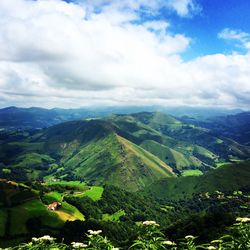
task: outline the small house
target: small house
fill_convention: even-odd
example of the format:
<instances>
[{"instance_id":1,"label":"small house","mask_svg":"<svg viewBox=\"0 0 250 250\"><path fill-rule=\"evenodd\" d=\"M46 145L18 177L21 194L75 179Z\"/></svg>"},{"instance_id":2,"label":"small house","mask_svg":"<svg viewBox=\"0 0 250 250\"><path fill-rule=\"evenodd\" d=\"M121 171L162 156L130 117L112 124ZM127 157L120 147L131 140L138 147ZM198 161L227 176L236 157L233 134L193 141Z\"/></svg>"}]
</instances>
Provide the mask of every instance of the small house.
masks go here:
<instances>
[{"instance_id":1,"label":"small house","mask_svg":"<svg viewBox=\"0 0 250 250\"><path fill-rule=\"evenodd\" d=\"M54 202L50 204L47 206L48 209L54 211L58 209L61 205L61 203L59 202Z\"/></svg>"}]
</instances>

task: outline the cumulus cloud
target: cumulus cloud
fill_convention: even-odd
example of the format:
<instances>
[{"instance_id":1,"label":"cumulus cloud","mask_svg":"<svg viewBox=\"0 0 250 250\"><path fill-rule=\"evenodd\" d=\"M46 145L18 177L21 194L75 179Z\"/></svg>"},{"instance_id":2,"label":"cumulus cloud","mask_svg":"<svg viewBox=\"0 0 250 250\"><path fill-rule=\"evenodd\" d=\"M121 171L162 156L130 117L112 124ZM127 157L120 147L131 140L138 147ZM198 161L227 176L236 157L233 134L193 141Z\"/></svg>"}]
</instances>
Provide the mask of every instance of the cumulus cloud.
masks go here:
<instances>
[{"instance_id":1,"label":"cumulus cloud","mask_svg":"<svg viewBox=\"0 0 250 250\"><path fill-rule=\"evenodd\" d=\"M238 44L247 49L250 49L250 34L242 31L240 30L236 30L228 28L224 28L218 35L218 37L221 39L229 40L238 42Z\"/></svg>"},{"instance_id":2,"label":"cumulus cloud","mask_svg":"<svg viewBox=\"0 0 250 250\"><path fill-rule=\"evenodd\" d=\"M174 34L169 32L170 21L164 20L145 21L141 19L140 11L145 10L154 12L163 7L176 11L179 15L186 16L192 12L195 5L194 1L181 0L177 1L147 1L143 0L129 1L82 1L78 3L69 3L59 0L1 0L0 5L0 105L38 106L53 107L57 106L66 107L76 107L90 105L211 105L234 107L249 107L247 97L250 93L250 54L241 55L237 54L227 55L220 54L204 56L188 62L182 61L181 54L189 48L192 39L182 34Z\"/></svg>"}]
</instances>

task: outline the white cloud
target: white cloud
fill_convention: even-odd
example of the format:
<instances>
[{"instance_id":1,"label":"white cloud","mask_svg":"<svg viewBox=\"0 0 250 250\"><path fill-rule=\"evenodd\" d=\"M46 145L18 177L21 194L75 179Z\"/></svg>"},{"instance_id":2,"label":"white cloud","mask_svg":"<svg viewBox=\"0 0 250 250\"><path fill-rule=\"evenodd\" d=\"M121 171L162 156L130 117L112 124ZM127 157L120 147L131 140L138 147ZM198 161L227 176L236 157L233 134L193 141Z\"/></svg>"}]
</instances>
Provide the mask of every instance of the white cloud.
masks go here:
<instances>
[{"instance_id":1,"label":"white cloud","mask_svg":"<svg viewBox=\"0 0 250 250\"><path fill-rule=\"evenodd\" d=\"M166 1L166 3L167 7L168 6L177 12L178 15L183 16L187 16L193 13L196 13L201 11L201 8L195 1L191 0L170 0Z\"/></svg>"},{"instance_id":2,"label":"white cloud","mask_svg":"<svg viewBox=\"0 0 250 250\"><path fill-rule=\"evenodd\" d=\"M52 107L56 106L67 107L77 107L87 105L191 105L216 105L249 107L248 97L250 93L250 54L243 55L234 54L227 56L222 54L205 56L189 62L182 62L181 55L190 45L191 39L182 34L173 34L168 31L169 21L134 22L139 20L138 5L149 3L148 8L154 10L158 8L158 1L126 1L127 7L114 4L105 5L96 0L96 6L101 6L101 10L97 11L86 3L76 4L71 4L58 0L40 0L36 1L20 0L1 0L0 5L0 105L41 106Z\"/></svg>"},{"instance_id":3,"label":"white cloud","mask_svg":"<svg viewBox=\"0 0 250 250\"><path fill-rule=\"evenodd\" d=\"M218 35L218 36L220 39L231 40L238 42L239 44L247 49L250 49L250 34L242 31L241 30L237 30L226 28L225 27Z\"/></svg>"}]
</instances>

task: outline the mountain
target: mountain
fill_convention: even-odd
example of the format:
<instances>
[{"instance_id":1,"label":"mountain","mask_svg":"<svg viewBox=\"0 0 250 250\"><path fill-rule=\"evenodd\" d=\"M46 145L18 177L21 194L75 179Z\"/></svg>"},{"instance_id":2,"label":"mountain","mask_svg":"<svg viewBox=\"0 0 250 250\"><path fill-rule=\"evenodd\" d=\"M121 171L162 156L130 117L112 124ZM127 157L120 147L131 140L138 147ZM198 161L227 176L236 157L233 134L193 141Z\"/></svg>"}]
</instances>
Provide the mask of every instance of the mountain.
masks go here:
<instances>
[{"instance_id":1,"label":"mountain","mask_svg":"<svg viewBox=\"0 0 250 250\"><path fill-rule=\"evenodd\" d=\"M183 122L194 125L206 128L210 130L215 136L222 136L233 139L239 143L250 146L250 134L249 130L250 124L250 113L249 111L247 112L242 112L235 114L225 115L210 117L206 119L203 119L203 120L187 116L184 116L180 118Z\"/></svg>"},{"instance_id":2,"label":"mountain","mask_svg":"<svg viewBox=\"0 0 250 250\"><path fill-rule=\"evenodd\" d=\"M82 180L97 185L112 184L133 191L145 188L159 179L179 175L185 175L192 170L199 174L229 161L237 161L249 158L250 149L230 139L216 136L208 129L185 123L174 117L158 112L143 112L127 115L113 115L102 118L91 118L61 123L32 133L25 132L22 136L8 135L6 139L0 140L0 177L18 180L46 180L51 179L74 180Z\"/></svg>"},{"instance_id":3,"label":"mountain","mask_svg":"<svg viewBox=\"0 0 250 250\"><path fill-rule=\"evenodd\" d=\"M225 165L217 169L208 172L203 175L199 176L190 176L184 177L163 179L156 182L146 188L146 193L152 195L161 199L167 199L174 200L185 199L190 198L195 195L209 193L215 193L216 191L228 193L233 192L239 190L249 193L250 191L250 160L244 162Z\"/></svg>"},{"instance_id":4,"label":"mountain","mask_svg":"<svg viewBox=\"0 0 250 250\"><path fill-rule=\"evenodd\" d=\"M208 129L186 123L169 115L157 112L143 112L130 115L115 115L108 118L111 121L121 130L117 133L139 145L157 156L168 164L178 172L186 168L199 168L203 171L208 169L220 162L242 159L247 159L250 154L250 148L242 145L230 139L220 136L216 136Z\"/></svg>"},{"instance_id":5,"label":"mountain","mask_svg":"<svg viewBox=\"0 0 250 250\"><path fill-rule=\"evenodd\" d=\"M113 184L131 190L135 190L140 189L156 180L164 177L175 176L171 168L165 163L155 156L140 147L117 134L112 123L101 120L87 120L83 121L73 121L53 126L32 136L21 142L12 142L7 144L1 145L1 151L0 158L5 167L1 169L8 172L10 176L15 179L19 178L28 179L56 178L73 179L78 179L101 185L106 184ZM12 157L7 157L12 154Z\"/></svg>"},{"instance_id":6,"label":"mountain","mask_svg":"<svg viewBox=\"0 0 250 250\"><path fill-rule=\"evenodd\" d=\"M217 134L219 134L232 139L242 144L244 144L250 146L250 130L249 132L250 124L250 112L243 112L238 114L218 117L210 118L204 125L212 130Z\"/></svg>"},{"instance_id":7,"label":"mountain","mask_svg":"<svg viewBox=\"0 0 250 250\"><path fill-rule=\"evenodd\" d=\"M142 112L142 111L147 110L151 112L159 111L163 113L168 113L180 117L184 115L202 120L216 116L234 114L241 111L239 110L230 110L222 109L186 107L180 107L176 108L155 106L141 107L132 106L126 107L120 107L104 107L100 108L93 107L73 109L65 109L57 108L49 109L33 107L29 108L8 107L6 108L0 109L0 128L17 129L24 129L28 130L33 129L46 128L53 125L58 124L62 122L75 120L88 117L103 117L112 114L126 114Z\"/></svg>"},{"instance_id":8,"label":"mountain","mask_svg":"<svg viewBox=\"0 0 250 250\"><path fill-rule=\"evenodd\" d=\"M142 113L141 115L135 114L143 123L148 124L152 128L158 131L164 135L170 136L176 140L179 140L198 145L207 149L213 152L221 157L227 158L229 154L242 157L249 157L249 149L229 139L222 135L218 134L214 135L213 131L209 129L194 125L190 125L165 114L159 113L147 113L149 114Z\"/></svg>"},{"instance_id":9,"label":"mountain","mask_svg":"<svg viewBox=\"0 0 250 250\"><path fill-rule=\"evenodd\" d=\"M8 107L0 110L0 128L19 129L33 129L44 128L67 121L72 120L80 119L84 117L88 117L93 115L97 115L96 113L87 111L88 110L82 109L52 109L36 108L38 107L26 108Z\"/></svg>"}]
</instances>

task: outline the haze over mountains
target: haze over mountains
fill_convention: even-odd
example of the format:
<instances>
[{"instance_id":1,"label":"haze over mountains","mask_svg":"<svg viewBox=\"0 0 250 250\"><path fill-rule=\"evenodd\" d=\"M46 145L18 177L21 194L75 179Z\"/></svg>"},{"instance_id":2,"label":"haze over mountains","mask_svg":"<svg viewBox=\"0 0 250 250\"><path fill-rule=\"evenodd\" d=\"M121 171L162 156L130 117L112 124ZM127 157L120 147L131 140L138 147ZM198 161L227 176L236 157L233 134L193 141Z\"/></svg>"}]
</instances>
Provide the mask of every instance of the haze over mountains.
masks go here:
<instances>
[{"instance_id":1,"label":"haze over mountains","mask_svg":"<svg viewBox=\"0 0 250 250\"><path fill-rule=\"evenodd\" d=\"M205 120L210 117L230 115L236 114L243 111L240 109L233 109L213 108L177 107L145 106L105 107L95 107L72 109L64 109L58 108L48 109L37 107L25 108L21 108L12 106L0 109L0 127L27 129L45 128L46 127L57 124L61 122L89 117L101 117L106 116L112 114L128 114L133 113L142 112L146 110L149 112L154 112L156 111L161 112L179 117L185 116L183 117L187 119L194 118L200 120Z\"/></svg>"}]
</instances>

